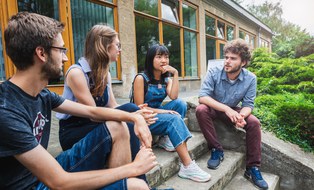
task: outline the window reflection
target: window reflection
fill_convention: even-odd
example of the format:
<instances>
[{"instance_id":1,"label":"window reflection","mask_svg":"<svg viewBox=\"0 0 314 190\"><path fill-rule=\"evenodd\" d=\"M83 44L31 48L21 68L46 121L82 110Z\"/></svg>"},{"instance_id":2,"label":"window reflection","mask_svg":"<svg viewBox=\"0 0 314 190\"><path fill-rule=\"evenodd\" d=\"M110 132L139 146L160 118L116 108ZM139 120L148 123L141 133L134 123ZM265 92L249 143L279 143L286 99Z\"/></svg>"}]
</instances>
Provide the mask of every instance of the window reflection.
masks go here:
<instances>
[{"instance_id":1,"label":"window reflection","mask_svg":"<svg viewBox=\"0 0 314 190\"><path fill-rule=\"evenodd\" d=\"M138 72L143 72L144 70L144 65L147 51L151 45L158 43L159 43L159 41L158 22L138 16L137 15L135 19L136 29L136 42L137 56Z\"/></svg>"},{"instance_id":2,"label":"window reflection","mask_svg":"<svg viewBox=\"0 0 314 190\"><path fill-rule=\"evenodd\" d=\"M113 10L112 8L103 6L98 4L92 3L86 0L71 0L72 25L73 33L74 50L75 58L75 62L84 55L84 44L87 33L92 26L99 23L105 23L114 29L114 23ZM112 78L117 78L117 63L115 62L110 64L110 72Z\"/></svg>"},{"instance_id":3,"label":"window reflection","mask_svg":"<svg viewBox=\"0 0 314 190\"><path fill-rule=\"evenodd\" d=\"M218 22L217 33L217 37L224 39L225 37L224 38L225 34L224 36L225 32L225 24L219 21Z\"/></svg>"},{"instance_id":4,"label":"window reflection","mask_svg":"<svg viewBox=\"0 0 314 190\"><path fill-rule=\"evenodd\" d=\"M148 0L150 1L144 0L134 0L134 9L153 16L158 17L158 0Z\"/></svg>"},{"instance_id":5,"label":"window reflection","mask_svg":"<svg viewBox=\"0 0 314 190\"><path fill-rule=\"evenodd\" d=\"M174 0L162 0L161 8L162 10L162 18L178 24L179 23L178 14L178 1Z\"/></svg>"},{"instance_id":6,"label":"window reflection","mask_svg":"<svg viewBox=\"0 0 314 190\"><path fill-rule=\"evenodd\" d=\"M206 15L205 19L206 27L206 34L208 34L214 36L215 36L215 28L216 30L215 23L215 19Z\"/></svg>"},{"instance_id":7,"label":"window reflection","mask_svg":"<svg viewBox=\"0 0 314 190\"><path fill-rule=\"evenodd\" d=\"M184 4L182 4L183 16L183 25L190 28L195 29L196 29L196 10Z\"/></svg>"},{"instance_id":8,"label":"window reflection","mask_svg":"<svg viewBox=\"0 0 314 190\"><path fill-rule=\"evenodd\" d=\"M17 1L18 5L18 11L20 12L25 11L39 14L44 15L48 17L53 18L57 20L59 20L59 13L58 4L58 0L19 0Z\"/></svg>"},{"instance_id":9,"label":"window reflection","mask_svg":"<svg viewBox=\"0 0 314 190\"><path fill-rule=\"evenodd\" d=\"M164 45L169 49L170 55L170 65L174 67L178 70L179 76L181 76L181 60L180 41L180 30L179 28L168 25L165 24L163 27L163 31Z\"/></svg>"},{"instance_id":10,"label":"window reflection","mask_svg":"<svg viewBox=\"0 0 314 190\"><path fill-rule=\"evenodd\" d=\"M184 48L184 52L185 70L185 76L197 77L197 37L196 33L187 31L184 31L184 43L185 41Z\"/></svg>"},{"instance_id":11,"label":"window reflection","mask_svg":"<svg viewBox=\"0 0 314 190\"><path fill-rule=\"evenodd\" d=\"M206 56L207 60L216 59L216 50L215 39L207 38L206 41Z\"/></svg>"},{"instance_id":12,"label":"window reflection","mask_svg":"<svg viewBox=\"0 0 314 190\"><path fill-rule=\"evenodd\" d=\"M227 26L227 40L230 41L234 39L234 28L231 26Z\"/></svg>"}]
</instances>

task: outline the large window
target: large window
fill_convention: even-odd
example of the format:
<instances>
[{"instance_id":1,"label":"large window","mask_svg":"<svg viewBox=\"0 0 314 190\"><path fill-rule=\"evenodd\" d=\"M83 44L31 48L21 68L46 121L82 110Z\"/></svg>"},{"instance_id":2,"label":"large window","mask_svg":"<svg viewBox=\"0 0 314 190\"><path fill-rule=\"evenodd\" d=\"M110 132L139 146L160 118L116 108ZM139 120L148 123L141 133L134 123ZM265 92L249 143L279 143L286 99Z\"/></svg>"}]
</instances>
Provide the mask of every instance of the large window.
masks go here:
<instances>
[{"instance_id":1,"label":"large window","mask_svg":"<svg viewBox=\"0 0 314 190\"><path fill-rule=\"evenodd\" d=\"M239 34L239 38L243 39L253 48L255 48L255 35L252 34L248 32L243 30L244 29L240 29Z\"/></svg>"},{"instance_id":2,"label":"large window","mask_svg":"<svg viewBox=\"0 0 314 190\"><path fill-rule=\"evenodd\" d=\"M150 46L156 43L164 44L170 50L170 64L177 69L181 77L198 77L198 51L197 38L198 34L197 11L197 7L186 2L174 0L160 0L162 1L154 0L149 1L143 0L134 0L136 35L136 39L138 72L143 72L146 53ZM160 15L157 10L161 10Z\"/></svg>"},{"instance_id":3,"label":"large window","mask_svg":"<svg viewBox=\"0 0 314 190\"><path fill-rule=\"evenodd\" d=\"M72 25L74 50L75 60L76 61L81 57L82 57L84 53L84 49L85 39L87 33L92 26L96 24L103 23L113 28L115 27L114 22L114 12L113 7L109 7L104 5L93 3L87 0L71 0ZM112 78L118 78L117 64L116 62L110 64L110 71Z\"/></svg>"},{"instance_id":4,"label":"large window","mask_svg":"<svg viewBox=\"0 0 314 190\"><path fill-rule=\"evenodd\" d=\"M234 26L233 26L229 23L213 15L207 14L205 16L205 22L206 42L206 59L208 63L208 60L217 59L222 59L223 57L223 48L227 41L233 40L234 38Z\"/></svg>"}]
</instances>

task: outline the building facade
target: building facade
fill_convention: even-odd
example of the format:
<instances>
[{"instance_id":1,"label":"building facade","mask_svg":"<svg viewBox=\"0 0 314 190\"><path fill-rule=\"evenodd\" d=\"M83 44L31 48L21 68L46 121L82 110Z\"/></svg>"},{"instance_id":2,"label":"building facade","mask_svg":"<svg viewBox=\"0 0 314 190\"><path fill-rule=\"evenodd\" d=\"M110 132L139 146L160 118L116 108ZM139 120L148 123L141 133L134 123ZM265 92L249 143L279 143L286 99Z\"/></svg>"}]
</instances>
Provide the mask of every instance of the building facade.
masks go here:
<instances>
[{"instance_id":1,"label":"building facade","mask_svg":"<svg viewBox=\"0 0 314 190\"><path fill-rule=\"evenodd\" d=\"M116 30L119 34L122 50L119 60L110 64L110 70L113 80L114 92L117 97L127 97L135 75L143 70L145 57L147 50L152 44L159 43L166 45L170 52L170 64L179 71L180 79L180 91L198 90L207 70L207 64L213 60L223 58L223 48L227 41L237 38L245 39L253 48L266 47L271 51L272 30L232 0L1 0L0 7L1 38L0 51L0 82L9 78L14 74L15 68L5 52L3 33L10 17L20 11L27 11L42 14L57 19L66 24L66 28L62 35L66 46L69 50L67 54L69 61L64 66L64 72L82 56L85 37L88 31L96 23L106 23ZM61 94L63 89L63 80L48 85L49 89Z\"/></svg>"}]
</instances>

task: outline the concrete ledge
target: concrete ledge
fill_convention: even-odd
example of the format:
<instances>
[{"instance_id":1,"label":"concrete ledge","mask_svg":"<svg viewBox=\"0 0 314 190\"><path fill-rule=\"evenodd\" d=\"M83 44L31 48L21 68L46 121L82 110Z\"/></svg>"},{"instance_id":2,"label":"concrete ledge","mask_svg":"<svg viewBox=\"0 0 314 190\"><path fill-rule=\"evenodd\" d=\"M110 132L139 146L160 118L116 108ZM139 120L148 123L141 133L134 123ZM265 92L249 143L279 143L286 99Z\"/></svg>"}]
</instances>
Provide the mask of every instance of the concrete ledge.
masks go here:
<instances>
[{"instance_id":1,"label":"concrete ledge","mask_svg":"<svg viewBox=\"0 0 314 190\"><path fill-rule=\"evenodd\" d=\"M200 183L196 182L186 179L181 178L176 175L172 177L157 188L163 189L172 187L177 190L209 190L207 189L214 190L220 190L227 185L229 181L233 178L242 164L244 159L243 158L243 154L238 152L229 151L225 151L225 158L217 170L211 170L207 168L207 161L210 157L210 153L207 153L197 160L198 165L205 171L210 173L212 177L210 181L205 183ZM243 188L238 186L238 190ZM249 183L251 182L246 182Z\"/></svg>"},{"instance_id":2,"label":"concrete ledge","mask_svg":"<svg viewBox=\"0 0 314 190\"><path fill-rule=\"evenodd\" d=\"M179 171L179 163L180 161L177 153L175 152L168 152L162 149L154 147L153 150L157 157L158 165L146 174L147 178L148 181L151 186L156 186L162 183L168 179ZM192 132L193 138L189 139L187 143L188 149L192 159L196 159L207 152L208 152L207 144L202 134L198 132Z\"/></svg>"},{"instance_id":3,"label":"concrete ledge","mask_svg":"<svg viewBox=\"0 0 314 190\"><path fill-rule=\"evenodd\" d=\"M262 165L261 170L275 174L279 176L281 180L280 183L280 189L288 189L286 190L299 189L303 190L313 189L314 185L314 153L306 153L300 149L297 145L285 142L277 138L271 133L263 131L262 134ZM245 152L245 132L239 131L227 126L219 121L215 121L217 133L218 137L224 148L238 151ZM195 114L195 107L199 104L197 96L196 96L183 99L188 102L188 110L187 115L189 123L189 129L192 131L200 131L200 129Z\"/></svg>"}]
</instances>

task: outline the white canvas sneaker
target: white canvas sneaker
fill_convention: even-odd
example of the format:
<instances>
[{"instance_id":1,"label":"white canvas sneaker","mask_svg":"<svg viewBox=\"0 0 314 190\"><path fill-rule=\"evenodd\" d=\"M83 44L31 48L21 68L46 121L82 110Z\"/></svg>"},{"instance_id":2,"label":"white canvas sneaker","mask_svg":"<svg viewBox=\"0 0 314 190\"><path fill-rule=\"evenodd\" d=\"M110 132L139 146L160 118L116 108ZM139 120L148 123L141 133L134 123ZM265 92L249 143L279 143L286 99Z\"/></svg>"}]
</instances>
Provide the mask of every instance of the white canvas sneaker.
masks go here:
<instances>
[{"instance_id":1,"label":"white canvas sneaker","mask_svg":"<svg viewBox=\"0 0 314 190\"><path fill-rule=\"evenodd\" d=\"M179 177L192 180L198 182L206 182L210 180L211 179L211 175L202 170L195 162L194 160L187 166L183 166L185 165L181 164L180 169L178 175Z\"/></svg>"},{"instance_id":2,"label":"white canvas sneaker","mask_svg":"<svg viewBox=\"0 0 314 190\"><path fill-rule=\"evenodd\" d=\"M158 142L157 145L157 146L166 150L167 151L172 152L176 151L176 150L172 143L167 135L166 136L162 136L160 137Z\"/></svg>"}]
</instances>

